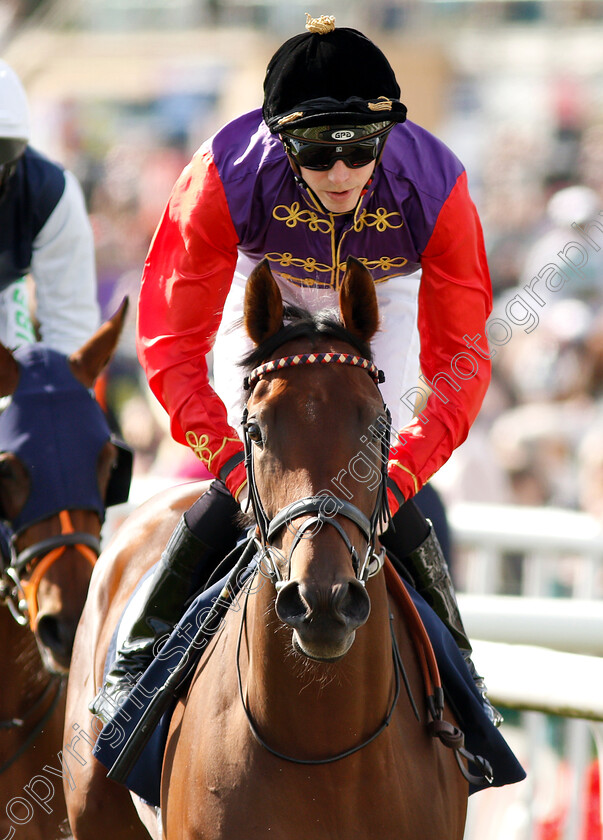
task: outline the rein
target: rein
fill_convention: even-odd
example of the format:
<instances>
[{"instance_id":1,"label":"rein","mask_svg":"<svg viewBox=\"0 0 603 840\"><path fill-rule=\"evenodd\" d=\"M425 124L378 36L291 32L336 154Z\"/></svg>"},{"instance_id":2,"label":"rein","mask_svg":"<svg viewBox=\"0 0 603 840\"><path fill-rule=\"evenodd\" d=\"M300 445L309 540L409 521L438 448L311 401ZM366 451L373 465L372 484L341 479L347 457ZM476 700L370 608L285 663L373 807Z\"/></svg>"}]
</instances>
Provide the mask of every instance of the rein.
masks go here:
<instances>
[{"instance_id":1,"label":"rein","mask_svg":"<svg viewBox=\"0 0 603 840\"><path fill-rule=\"evenodd\" d=\"M10 545L11 555L10 565L4 569L4 577L9 579L10 583L4 582L0 587L0 597L7 605L14 619L22 626L29 624L33 632L38 612L37 594L43 577L54 564L64 553L68 547L74 546L89 563L94 567L100 553L100 539L84 532L75 532L69 511L64 510L59 513L61 531L59 535L49 537L34 544L17 553L15 548L16 536L12 537ZM22 580L21 576L29 565L32 572L28 580Z\"/></svg>"},{"instance_id":2,"label":"rein","mask_svg":"<svg viewBox=\"0 0 603 840\"><path fill-rule=\"evenodd\" d=\"M286 755L271 747L260 735L244 695L240 665L240 651L247 610L250 589L248 587L243 609L237 642L236 663L237 680L240 698L251 732L258 743L271 754L278 758L292 763L304 765L322 765L336 762L362 750L376 739L390 723L399 697L401 685L400 680L400 674L402 674L407 690L410 691L409 684L399 652L393 628L393 616L390 616L390 628L392 644L392 655L394 666L394 695L388 711L384 719L375 732L360 744L329 757L318 759L303 759ZM414 707L414 701L410 698Z\"/></svg>"},{"instance_id":3,"label":"rein","mask_svg":"<svg viewBox=\"0 0 603 840\"><path fill-rule=\"evenodd\" d=\"M443 719L444 703L444 692L435 655L431 641L418 611L407 589L389 560L385 562L384 571L388 590L397 598L402 607L419 659L426 692L428 713L431 719L426 725L430 735L439 739L443 745L453 750L459 768L464 778L471 784L479 785L484 780L490 785L493 781L493 771L489 762L481 756L470 753L464 746L464 733L457 727ZM479 771L478 775L472 774L464 765L461 758L473 763Z\"/></svg>"},{"instance_id":4,"label":"rein","mask_svg":"<svg viewBox=\"0 0 603 840\"><path fill-rule=\"evenodd\" d=\"M430 719L427 723L427 730L431 737L438 738L444 746L453 750L457 764L462 775L470 784L479 785L484 781L491 785L494 777L490 763L481 756L470 753L464 746L464 733L457 727L443 719L444 703L444 692L432 644L418 611L407 590L390 561L386 559L384 569L388 591L397 594L419 660L427 698L427 711ZM288 755L275 749L260 735L245 696L240 665L240 653L249 597L253 584L253 578L247 589L239 629L236 652L236 669L239 697L251 732L257 742L271 754L278 758L295 764L316 766L333 763L359 752L375 740L389 725L399 698L402 678L416 719L421 722L419 713L395 636L393 616L390 612L390 631L394 672L394 695L388 711L376 731L358 745L325 758L305 759ZM473 775L463 762L462 757L475 765L479 773Z\"/></svg>"}]
</instances>

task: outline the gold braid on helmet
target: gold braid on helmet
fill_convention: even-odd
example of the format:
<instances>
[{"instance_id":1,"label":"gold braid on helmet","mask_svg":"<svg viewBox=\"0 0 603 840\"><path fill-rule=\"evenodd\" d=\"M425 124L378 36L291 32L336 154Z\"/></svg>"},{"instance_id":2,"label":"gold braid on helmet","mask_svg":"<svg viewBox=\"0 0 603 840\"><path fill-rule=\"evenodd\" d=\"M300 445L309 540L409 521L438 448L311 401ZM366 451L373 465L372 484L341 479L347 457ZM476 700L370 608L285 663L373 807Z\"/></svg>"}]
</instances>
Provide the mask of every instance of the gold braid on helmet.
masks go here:
<instances>
[{"instance_id":1,"label":"gold braid on helmet","mask_svg":"<svg viewBox=\"0 0 603 840\"><path fill-rule=\"evenodd\" d=\"M318 18L312 18L310 14L306 12L306 22L305 27L308 32L315 34L327 34L335 29L335 17L332 15L322 15Z\"/></svg>"}]
</instances>

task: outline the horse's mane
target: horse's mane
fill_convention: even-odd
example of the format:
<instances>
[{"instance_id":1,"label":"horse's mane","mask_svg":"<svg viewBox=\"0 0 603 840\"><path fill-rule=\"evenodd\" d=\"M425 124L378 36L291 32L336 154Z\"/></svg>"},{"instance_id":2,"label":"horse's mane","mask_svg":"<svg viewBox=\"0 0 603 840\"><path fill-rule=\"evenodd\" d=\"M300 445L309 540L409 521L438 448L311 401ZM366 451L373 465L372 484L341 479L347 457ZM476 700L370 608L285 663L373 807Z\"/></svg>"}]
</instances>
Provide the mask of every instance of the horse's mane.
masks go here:
<instances>
[{"instance_id":1,"label":"horse's mane","mask_svg":"<svg viewBox=\"0 0 603 840\"><path fill-rule=\"evenodd\" d=\"M285 304L284 309L284 325L273 335L252 350L239 361L240 366L250 371L271 356L279 347L285 343L298 338L308 338L312 351L321 338L333 338L343 341L352 345L360 355L372 361L372 353L369 343L364 341L346 329L334 311L327 309L314 314L303 308L292 304Z\"/></svg>"}]
</instances>

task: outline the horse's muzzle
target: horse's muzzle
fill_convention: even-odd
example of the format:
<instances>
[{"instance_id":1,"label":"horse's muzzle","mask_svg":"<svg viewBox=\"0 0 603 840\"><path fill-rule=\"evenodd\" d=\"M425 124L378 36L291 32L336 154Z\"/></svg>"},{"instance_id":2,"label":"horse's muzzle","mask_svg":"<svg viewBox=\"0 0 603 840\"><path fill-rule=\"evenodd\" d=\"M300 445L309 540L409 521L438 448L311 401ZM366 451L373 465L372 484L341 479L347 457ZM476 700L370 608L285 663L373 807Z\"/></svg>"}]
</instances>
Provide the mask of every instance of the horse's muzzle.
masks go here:
<instances>
[{"instance_id":1,"label":"horse's muzzle","mask_svg":"<svg viewBox=\"0 0 603 840\"><path fill-rule=\"evenodd\" d=\"M290 581L280 588L275 605L277 615L282 622L294 629L294 646L311 659L322 661L334 661L346 654L355 639L355 631L367 621L370 613L370 600L365 588L358 580L354 579L326 587L313 583Z\"/></svg>"}]
</instances>

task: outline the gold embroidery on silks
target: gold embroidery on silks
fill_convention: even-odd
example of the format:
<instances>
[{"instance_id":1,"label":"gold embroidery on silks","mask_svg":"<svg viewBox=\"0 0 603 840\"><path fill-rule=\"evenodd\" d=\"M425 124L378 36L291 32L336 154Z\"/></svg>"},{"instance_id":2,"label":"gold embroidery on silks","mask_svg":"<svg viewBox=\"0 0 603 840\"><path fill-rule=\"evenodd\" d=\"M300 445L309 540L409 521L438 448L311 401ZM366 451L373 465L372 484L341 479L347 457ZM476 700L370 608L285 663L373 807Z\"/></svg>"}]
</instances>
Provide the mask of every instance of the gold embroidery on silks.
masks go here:
<instances>
[{"instance_id":1,"label":"gold embroidery on silks","mask_svg":"<svg viewBox=\"0 0 603 840\"><path fill-rule=\"evenodd\" d=\"M334 229L332 220L320 219L318 215L312 211L305 209L302 210L299 202L293 202L292 206L280 205L276 206L273 211L273 217L277 220L285 223L288 227L292 228L296 227L298 223L307 224L310 230L325 233L332 233ZM284 211L285 215L279 215L278 211Z\"/></svg>"},{"instance_id":2,"label":"gold embroidery on silks","mask_svg":"<svg viewBox=\"0 0 603 840\"><path fill-rule=\"evenodd\" d=\"M403 268L408 262L407 258L399 257L391 257L383 256L377 259L371 260L361 257L357 259L369 270L380 269L384 271L390 271ZM338 264L338 270L345 274L346 265L345 261ZM376 283L389 279L389 277L378 279L373 281Z\"/></svg>"},{"instance_id":3,"label":"gold embroidery on silks","mask_svg":"<svg viewBox=\"0 0 603 840\"><path fill-rule=\"evenodd\" d=\"M188 444L191 448L196 456L211 470L211 465L212 461L224 448L228 442L239 442L238 438L230 438L224 437L221 445L213 454L209 446L209 437L206 433L199 437L194 431L190 431L185 434L185 438Z\"/></svg>"},{"instance_id":4,"label":"gold embroidery on silks","mask_svg":"<svg viewBox=\"0 0 603 840\"><path fill-rule=\"evenodd\" d=\"M306 272L311 273L315 272L319 273L332 272L333 267L325 264L319 263L313 257L305 258L296 258L289 252L281 253L273 252L265 255L268 260L277 264L282 267L288 267L293 266L303 268Z\"/></svg>"},{"instance_id":5,"label":"gold embroidery on silks","mask_svg":"<svg viewBox=\"0 0 603 840\"><path fill-rule=\"evenodd\" d=\"M380 269L384 271L388 271L394 269L402 269L408 262L407 258L400 257L392 257L383 256L375 260L362 259L360 260L368 270Z\"/></svg>"},{"instance_id":6,"label":"gold embroidery on silks","mask_svg":"<svg viewBox=\"0 0 603 840\"><path fill-rule=\"evenodd\" d=\"M378 232L383 232L389 229L399 229L404 226L404 222L400 213L395 211L389 212L385 208L381 207L374 213L370 213L366 210L363 210L359 217L354 222L354 231L359 232L365 227L375 227ZM396 216L399 221L397 224L389 220Z\"/></svg>"},{"instance_id":7,"label":"gold embroidery on silks","mask_svg":"<svg viewBox=\"0 0 603 840\"><path fill-rule=\"evenodd\" d=\"M306 225L310 231L330 235L333 264L318 263L314 257L294 257L291 252L272 252L264 255L274 264L281 277L285 280L301 286L339 289L340 278L345 274L346 264L339 259L344 238L348 232L360 233L365 229L372 228L379 233L402 228L405 224L402 216L399 212L380 207L372 214L365 209L360 212L356 211L353 224L343 232L339 242L335 243L335 222L332 213L328 219L323 218L316 212L303 208L300 202L295 201L290 205L277 205L273 211L273 218L280 222L284 222L289 228L294 228L299 224ZM393 276L408 263L407 258L382 256L375 259L359 258L369 271L377 269L386 272L394 272ZM288 267L302 269L305 275L318 275L331 274L330 278L322 280L318 277L299 277L286 274L281 270ZM376 283L386 281L389 277L375 279Z\"/></svg>"},{"instance_id":8,"label":"gold embroidery on silks","mask_svg":"<svg viewBox=\"0 0 603 840\"><path fill-rule=\"evenodd\" d=\"M395 465L401 470L405 472L410 475L413 481L415 493L417 493L419 489L417 477L408 468L398 461L390 461L389 464L390 467Z\"/></svg>"},{"instance_id":9,"label":"gold embroidery on silks","mask_svg":"<svg viewBox=\"0 0 603 840\"><path fill-rule=\"evenodd\" d=\"M328 289L333 288L332 273L328 279L322 280L315 278L302 278L288 274L280 270L277 272L283 280L304 288L311 288Z\"/></svg>"}]
</instances>

